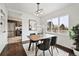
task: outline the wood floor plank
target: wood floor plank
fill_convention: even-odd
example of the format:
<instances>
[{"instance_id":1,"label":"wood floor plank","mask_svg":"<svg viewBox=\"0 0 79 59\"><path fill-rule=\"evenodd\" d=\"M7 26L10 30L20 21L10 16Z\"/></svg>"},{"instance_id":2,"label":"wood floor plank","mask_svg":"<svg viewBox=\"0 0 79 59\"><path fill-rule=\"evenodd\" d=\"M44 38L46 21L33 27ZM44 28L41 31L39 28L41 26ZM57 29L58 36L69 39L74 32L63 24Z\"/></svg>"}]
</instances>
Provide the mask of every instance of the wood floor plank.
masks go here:
<instances>
[{"instance_id":1,"label":"wood floor plank","mask_svg":"<svg viewBox=\"0 0 79 59\"><path fill-rule=\"evenodd\" d=\"M7 44L3 51L2 50L1 56L27 56L27 55L23 47L21 42L17 43Z\"/></svg>"}]
</instances>

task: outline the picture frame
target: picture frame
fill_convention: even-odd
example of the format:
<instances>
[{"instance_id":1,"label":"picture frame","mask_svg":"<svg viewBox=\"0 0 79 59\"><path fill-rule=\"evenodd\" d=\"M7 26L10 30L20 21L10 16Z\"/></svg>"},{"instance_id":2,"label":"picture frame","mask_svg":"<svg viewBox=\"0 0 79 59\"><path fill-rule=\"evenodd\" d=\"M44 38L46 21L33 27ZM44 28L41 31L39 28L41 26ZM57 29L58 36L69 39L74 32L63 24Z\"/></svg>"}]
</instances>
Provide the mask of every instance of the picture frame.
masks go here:
<instances>
[{"instance_id":1,"label":"picture frame","mask_svg":"<svg viewBox=\"0 0 79 59\"><path fill-rule=\"evenodd\" d=\"M29 30L32 31L36 31L37 29L37 24L36 20L30 19L29 20Z\"/></svg>"}]
</instances>

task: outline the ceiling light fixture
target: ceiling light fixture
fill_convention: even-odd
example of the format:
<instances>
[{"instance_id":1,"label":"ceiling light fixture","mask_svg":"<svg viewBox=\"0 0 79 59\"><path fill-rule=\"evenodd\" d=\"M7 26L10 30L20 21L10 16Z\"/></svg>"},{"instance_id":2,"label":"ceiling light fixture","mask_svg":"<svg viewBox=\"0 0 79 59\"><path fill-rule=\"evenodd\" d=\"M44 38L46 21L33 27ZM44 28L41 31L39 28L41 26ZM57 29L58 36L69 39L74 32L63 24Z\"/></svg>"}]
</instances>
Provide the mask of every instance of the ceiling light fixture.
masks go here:
<instances>
[{"instance_id":1,"label":"ceiling light fixture","mask_svg":"<svg viewBox=\"0 0 79 59\"><path fill-rule=\"evenodd\" d=\"M40 3L36 3L37 5L37 9L34 14L37 16L41 15L42 13L43 15L43 9L40 9L39 7Z\"/></svg>"}]
</instances>

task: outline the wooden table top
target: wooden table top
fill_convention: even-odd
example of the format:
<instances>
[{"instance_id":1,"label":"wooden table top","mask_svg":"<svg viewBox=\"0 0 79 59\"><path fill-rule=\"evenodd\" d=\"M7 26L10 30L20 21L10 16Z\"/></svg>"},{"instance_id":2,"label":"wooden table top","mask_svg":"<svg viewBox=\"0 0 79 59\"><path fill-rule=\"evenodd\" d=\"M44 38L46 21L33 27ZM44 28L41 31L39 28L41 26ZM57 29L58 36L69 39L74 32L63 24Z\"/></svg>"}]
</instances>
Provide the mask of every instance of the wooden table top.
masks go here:
<instances>
[{"instance_id":1,"label":"wooden table top","mask_svg":"<svg viewBox=\"0 0 79 59\"><path fill-rule=\"evenodd\" d=\"M31 40L35 41L39 40L40 36L38 35L31 35L30 38Z\"/></svg>"},{"instance_id":2,"label":"wooden table top","mask_svg":"<svg viewBox=\"0 0 79 59\"><path fill-rule=\"evenodd\" d=\"M39 35L31 35L30 38L31 40L36 41L47 38L56 37L56 35L52 35L46 34L41 36Z\"/></svg>"}]
</instances>

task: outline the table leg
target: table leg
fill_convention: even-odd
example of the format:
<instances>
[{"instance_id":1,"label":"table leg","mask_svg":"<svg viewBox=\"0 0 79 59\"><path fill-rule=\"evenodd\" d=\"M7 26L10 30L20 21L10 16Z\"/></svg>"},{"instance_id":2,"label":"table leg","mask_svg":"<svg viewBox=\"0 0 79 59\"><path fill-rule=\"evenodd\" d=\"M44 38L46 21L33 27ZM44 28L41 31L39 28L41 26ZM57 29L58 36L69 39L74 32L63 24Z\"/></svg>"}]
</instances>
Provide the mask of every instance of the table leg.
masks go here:
<instances>
[{"instance_id":1,"label":"table leg","mask_svg":"<svg viewBox=\"0 0 79 59\"><path fill-rule=\"evenodd\" d=\"M39 42L36 42L36 47L35 52L35 56L37 56L37 50L38 52L37 43Z\"/></svg>"},{"instance_id":2,"label":"table leg","mask_svg":"<svg viewBox=\"0 0 79 59\"><path fill-rule=\"evenodd\" d=\"M30 40L28 51L30 50L31 45L31 41Z\"/></svg>"}]
</instances>

